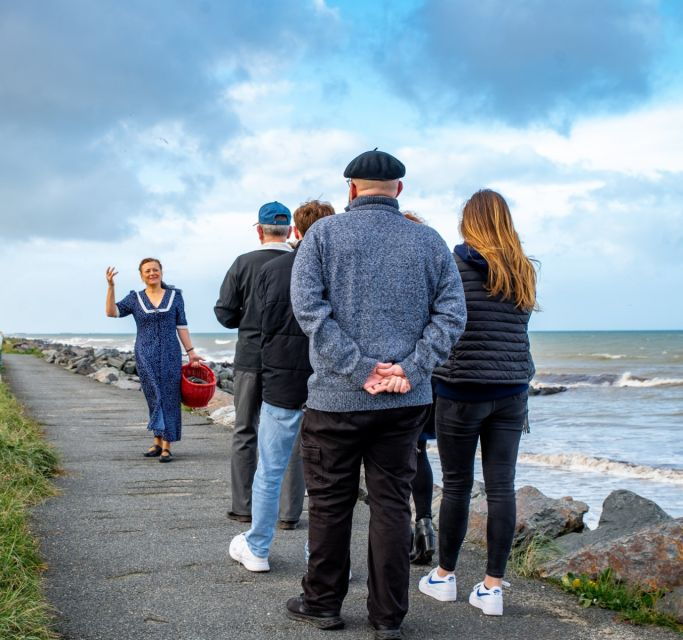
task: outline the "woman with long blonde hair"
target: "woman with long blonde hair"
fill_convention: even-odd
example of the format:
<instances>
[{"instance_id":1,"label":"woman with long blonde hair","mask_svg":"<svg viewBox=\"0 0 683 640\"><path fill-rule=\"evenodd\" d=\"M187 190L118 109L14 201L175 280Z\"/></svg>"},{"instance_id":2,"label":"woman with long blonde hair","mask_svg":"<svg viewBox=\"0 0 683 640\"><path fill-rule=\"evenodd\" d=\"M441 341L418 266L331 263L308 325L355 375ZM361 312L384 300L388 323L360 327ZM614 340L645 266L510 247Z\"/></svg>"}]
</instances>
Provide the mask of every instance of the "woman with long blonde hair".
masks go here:
<instances>
[{"instance_id":1,"label":"woman with long blonde hair","mask_svg":"<svg viewBox=\"0 0 683 640\"><path fill-rule=\"evenodd\" d=\"M440 510L439 543L439 565L420 580L420 591L440 601L454 601L457 596L455 568L467 528L475 455L479 441L488 505L487 540L488 560L484 580L475 585L468 601L488 615L503 615L503 577L513 538L516 518L514 480L519 441L526 418L528 385L535 372L528 339L528 324L531 312L536 308L536 272L532 260L525 255L505 199L493 190L480 190L469 199L463 209L460 231L464 242L455 247L454 255L463 283L467 307L467 325L445 364L435 370L436 416L437 439L443 474L443 495Z\"/></svg>"}]
</instances>

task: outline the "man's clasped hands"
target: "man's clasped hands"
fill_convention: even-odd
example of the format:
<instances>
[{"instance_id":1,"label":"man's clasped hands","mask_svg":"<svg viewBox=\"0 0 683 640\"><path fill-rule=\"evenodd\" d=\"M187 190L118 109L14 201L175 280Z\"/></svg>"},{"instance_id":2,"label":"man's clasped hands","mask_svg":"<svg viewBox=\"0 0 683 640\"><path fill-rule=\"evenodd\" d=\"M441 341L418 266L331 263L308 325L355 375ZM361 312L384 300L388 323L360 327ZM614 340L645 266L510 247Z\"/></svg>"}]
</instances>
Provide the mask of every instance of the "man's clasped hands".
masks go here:
<instances>
[{"instance_id":1,"label":"man's clasped hands","mask_svg":"<svg viewBox=\"0 0 683 640\"><path fill-rule=\"evenodd\" d=\"M387 363L377 363L375 367L367 379L363 387L366 391L372 395L376 395L383 392L392 393L406 393L411 390L411 386L401 366L397 364Z\"/></svg>"}]
</instances>

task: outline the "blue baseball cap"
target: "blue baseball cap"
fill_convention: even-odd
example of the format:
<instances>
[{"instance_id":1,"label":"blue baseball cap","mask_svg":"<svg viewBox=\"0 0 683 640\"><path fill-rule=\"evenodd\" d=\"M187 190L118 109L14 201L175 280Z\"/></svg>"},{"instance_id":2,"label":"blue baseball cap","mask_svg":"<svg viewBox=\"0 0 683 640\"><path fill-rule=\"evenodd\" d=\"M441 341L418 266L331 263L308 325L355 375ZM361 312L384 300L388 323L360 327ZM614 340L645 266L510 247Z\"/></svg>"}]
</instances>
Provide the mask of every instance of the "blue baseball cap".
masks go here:
<instances>
[{"instance_id":1,"label":"blue baseball cap","mask_svg":"<svg viewBox=\"0 0 683 640\"><path fill-rule=\"evenodd\" d=\"M259 210L258 215L258 224L277 225L291 225L291 212L286 206L276 201L262 205Z\"/></svg>"}]
</instances>

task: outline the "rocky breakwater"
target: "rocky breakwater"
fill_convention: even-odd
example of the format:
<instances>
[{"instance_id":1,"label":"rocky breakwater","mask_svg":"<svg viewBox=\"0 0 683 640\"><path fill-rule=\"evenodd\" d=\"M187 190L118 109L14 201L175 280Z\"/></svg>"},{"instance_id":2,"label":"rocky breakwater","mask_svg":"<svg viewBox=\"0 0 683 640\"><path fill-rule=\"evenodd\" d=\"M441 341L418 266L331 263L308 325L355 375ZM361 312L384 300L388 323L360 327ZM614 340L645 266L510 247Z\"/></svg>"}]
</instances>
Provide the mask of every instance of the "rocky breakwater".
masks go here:
<instances>
[{"instance_id":1,"label":"rocky breakwater","mask_svg":"<svg viewBox=\"0 0 683 640\"><path fill-rule=\"evenodd\" d=\"M539 574L543 577L560 578L568 573L581 574L595 577L607 569L611 570L615 578L629 584L652 590L660 590L668 593L658 603L658 609L683 623L683 518L673 518L653 502L627 490L618 490L611 493L604 501L602 514L597 529L567 535L556 539L558 556L540 565Z\"/></svg>"},{"instance_id":2,"label":"rocky breakwater","mask_svg":"<svg viewBox=\"0 0 683 640\"><path fill-rule=\"evenodd\" d=\"M598 527L594 531L584 527L583 516L588 510L587 505L570 497L550 498L534 487L526 486L516 491L517 516L513 550L523 551L535 542L544 548L534 569L539 578L561 579L568 574L581 575L596 578L609 568L615 579L629 585L651 591L661 591L667 594L657 602L657 609L683 623L683 518L673 518L652 501L626 490L615 490L605 499ZM486 523L488 512L484 483L475 481L471 497L467 537L468 542L486 546ZM433 513L438 517L442 493L440 487L435 487Z\"/></svg>"},{"instance_id":3,"label":"rocky breakwater","mask_svg":"<svg viewBox=\"0 0 683 640\"><path fill-rule=\"evenodd\" d=\"M79 375L87 375L100 382L128 390L141 390L134 355L129 352L122 352L116 349L95 349L91 347L83 347L59 344L50 344L41 349L43 356L47 362L57 364Z\"/></svg>"},{"instance_id":4,"label":"rocky breakwater","mask_svg":"<svg viewBox=\"0 0 683 640\"><path fill-rule=\"evenodd\" d=\"M40 352L47 362L59 365L76 374L88 376L102 383L129 390L141 390L134 353L111 348L98 349L37 340L25 340L12 343L14 351L28 353ZM217 380L217 390L207 408L197 410L205 414L213 421L230 427L234 425L234 409L232 399L234 388L234 370L232 364L228 362L218 363L209 361L205 363L215 372Z\"/></svg>"}]
</instances>

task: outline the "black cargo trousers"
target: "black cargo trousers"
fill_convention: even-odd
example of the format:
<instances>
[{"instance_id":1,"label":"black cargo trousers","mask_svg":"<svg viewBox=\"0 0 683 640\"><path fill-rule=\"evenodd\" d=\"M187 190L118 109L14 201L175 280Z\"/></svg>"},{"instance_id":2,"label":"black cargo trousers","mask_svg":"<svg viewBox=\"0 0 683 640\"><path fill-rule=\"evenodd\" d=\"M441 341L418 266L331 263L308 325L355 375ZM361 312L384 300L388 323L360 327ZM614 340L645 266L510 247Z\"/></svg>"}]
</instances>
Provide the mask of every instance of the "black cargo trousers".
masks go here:
<instances>
[{"instance_id":1,"label":"black cargo trousers","mask_svg":"<svg viewBox=\"0 0 683 640\"><path fill-rule=\"evenodd\" d=\"M339 413L307 409L302 423L301 446L305 479L309 497L309 547L310 555L307 574L302 581L305 603L312 611L340 611L348 586L353 509L358 499L360 464L364 464L370 511L368 550L368 612L371 623L398 628L408 611L409 557L411 538L411 512L409 504L411 485L416 469L416 450L418 437L428 416L430 405L383 410Z\"/></svg>"}]
</instances>

